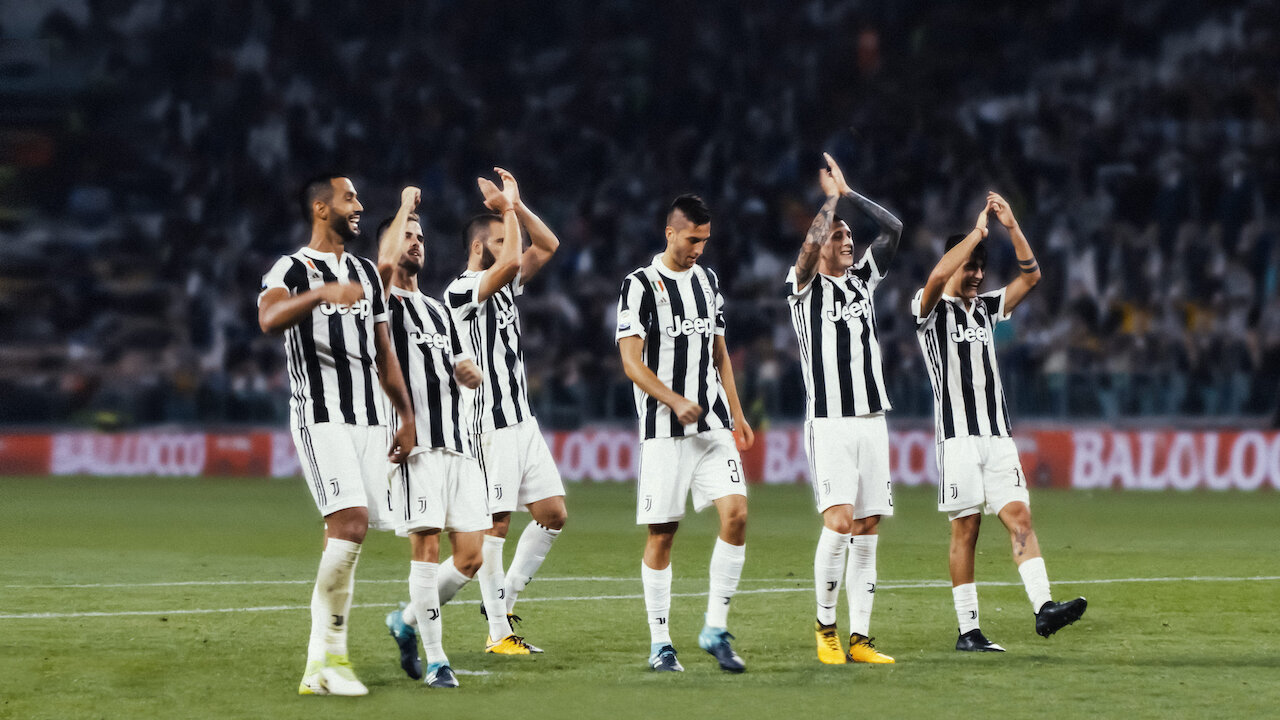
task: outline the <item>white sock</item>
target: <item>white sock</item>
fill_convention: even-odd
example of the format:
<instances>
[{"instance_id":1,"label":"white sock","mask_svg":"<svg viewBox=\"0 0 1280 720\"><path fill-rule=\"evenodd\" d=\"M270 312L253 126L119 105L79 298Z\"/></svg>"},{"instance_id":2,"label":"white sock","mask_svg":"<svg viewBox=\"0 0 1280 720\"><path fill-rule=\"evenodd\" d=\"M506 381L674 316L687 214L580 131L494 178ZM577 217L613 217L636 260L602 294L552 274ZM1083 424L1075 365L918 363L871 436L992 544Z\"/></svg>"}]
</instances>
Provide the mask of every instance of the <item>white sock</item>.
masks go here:
<instances>
[{"instance_id":1,"label":"white sock","mask_svg":"<svg viewBox=\"0 0 1280 720\"><path fill-rule=\"evenodd\" d=\"M878 534L852 536L850 543L850 551L846 573L846 584L849 603L850 632L869 637L869 626L875 595L877 580L876 558L878 541Z\"/></svg>"},{"instance_id":2,"label":"white sock","mask_svg":"<svg viewBox=\"0 0 1280 720\"><path fill-rule=\"evenodd\" d=\"M954 602L956 611L960 635L979 628L978 596L975 583L966 583L952 588Z\"/></svg>"},{"instance_id":3,"label":"white sock","mask_svg":"<svg viewBox=\"0 0 1280 720\"><path fill-rule=\"evenodd\" d=\"M710 563L710 584L707 610L704 623L711 628L726 628L730 601L735 593L740 579L745 559L745 545L738 546L732 545L717 537Z\"/></svg>"},{"instance_id":4,"label":"white sock","mask_svg":"<svg viewBox=\"0 0 1280 720\"><path fill-rule=\"evenodd\" d=\"M439 564L429 562L411 561L409 588L410 592L410 607L414 608L413 614L418 620L418 629L422 642L425 657L428 664L441 663L449 661L442 648L442 621L437 582Z\"/></svg>"},{"instance_id":5,"label":"white sock","mask_svg":"<svg viewBox=\"0 0 1280 720\"><path fill-rule=\"evenodd\" d=\"M520 537L512 562L507 571L505 581L506 607L508 612L512 611L519 594L532 579L542 564L553 542L561 531L547 528L532 520L525 528Z\"/></svg>"},{"instance_id":6,"label":"white sock","mask_svg":"<svg viewBox=\"0 0 1280 720\"><path fill-rule=\"evenodd\" d=\"M440 603L443 606L452 600L460 589L472 580L457 569L451 556L440 564L437 581Z\"/></svg>"},{"instance_id":7,"label":"white sock","mask_svg":"<svg viewBox=\"0 0 1280 720\"><path fill-rule=\"evenodd\" d=\"M1022 578L1024 586L1034 612L1038 612L1043 605L1051 600L1050 586L1044 561L1042 557L1036 557L1024 561L1017 567Z\"/></svg>"},{"instance_id":8,"label":"white sock","mask_svg":"<svg viewBox=\"0 0 1280 720\"><path fill-rule=\"evenodd\" d=\"M506 616L506 605L504 599L503 569L502 564L505 539L497 536L485 535L482 551L482 565L477 573L481 590L482 599L488 618L490 639L497 641L513 633Z\"/></svg>"},{"instance_id":9,"label":"white sock","mask_svg":"<svg viewBox=\"0 0 1280 720\"><path fill-rule=\"evenodd\" d=\"M836 621L836 611L840 587L843 577L849 534L838 533L824 526L818 542L814 560L814 576L817 605L816 619L823 625L833 625Z\"/></svg>"},{"instance_id":10,"label":"white sock","mask_svg":"<svg viewBox=\"0 0 1280 720\"><path fill-rule=\"evenodd\" d=\"M324 659L326 652L339 655L347 655L347 630L354 583L354 575L361 548L360 544L344 540L329 538L321 557L311 603L311 632L308 647L308 662Z\"/></svg>"},{"instance_id":11,"label":"white sock","mask_svg":"<svg viewBox=\"0 0 1280 720\"><path fill-rule=\"evenodd\" d=\"M641 571L645 604L648 616L652 644L670 644L671 640L668 621L670 612L671 598L672 571L671 566L658 570L650 568L642 562Z\"/></svg>"}]
</instances>

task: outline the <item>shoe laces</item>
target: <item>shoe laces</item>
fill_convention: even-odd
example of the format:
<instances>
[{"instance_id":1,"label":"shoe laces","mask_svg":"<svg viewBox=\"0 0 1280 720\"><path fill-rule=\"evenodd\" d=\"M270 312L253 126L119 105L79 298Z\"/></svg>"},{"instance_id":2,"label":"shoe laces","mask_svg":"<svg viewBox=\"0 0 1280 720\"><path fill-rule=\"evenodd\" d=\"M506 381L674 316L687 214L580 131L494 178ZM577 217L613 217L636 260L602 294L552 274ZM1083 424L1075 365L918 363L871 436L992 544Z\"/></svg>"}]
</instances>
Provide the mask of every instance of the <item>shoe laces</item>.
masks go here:
<instances>
[{"instance_id":1,"label":"shoe laces","mask_svg":"<svg viewBox=\"0 0 1280 720\"><path fill-rule=\"evenodd\" d=\"M862 640L853 641L851 638L851 645L862 645L870 649L875 649L874 641L874 637L861 636Z\"/></svg>"},{"instance_id":2,"label":"shoe laces","mask_svg":"<svg viewBox=\"0 0 1280 720\"><path fill-rule=\"evenodd\" d=\"M831 651L841 652L843 650L833 629L819 634L823 642Z\"/></svg>"}]
</instances>

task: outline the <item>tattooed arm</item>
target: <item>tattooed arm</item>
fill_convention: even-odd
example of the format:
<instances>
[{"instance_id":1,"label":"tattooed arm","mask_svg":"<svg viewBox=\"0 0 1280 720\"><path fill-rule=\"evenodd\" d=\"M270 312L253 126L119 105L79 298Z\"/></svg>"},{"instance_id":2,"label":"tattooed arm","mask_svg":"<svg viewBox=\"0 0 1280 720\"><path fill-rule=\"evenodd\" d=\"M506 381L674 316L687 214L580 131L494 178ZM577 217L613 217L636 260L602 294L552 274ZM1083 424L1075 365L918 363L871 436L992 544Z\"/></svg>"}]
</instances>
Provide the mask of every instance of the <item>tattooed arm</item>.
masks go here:
<instances>
[{"instance_id":1,"label":"tattooed arm","mask_svg":"<svg viewBox=\"0 0 1280 720\"><path fill-rule=\"evenodd\" d=\"M798 256L795 266L796 282L794 291L799 292L812 280L816 273L821 245L825 242L829 235L836 206L839 196L838 186L831 167L835 167L835 173L840 171L829 156L824 153L830 167L820 170L819 181L827 198L811 225Z\"/></svg>"}]
</instances>

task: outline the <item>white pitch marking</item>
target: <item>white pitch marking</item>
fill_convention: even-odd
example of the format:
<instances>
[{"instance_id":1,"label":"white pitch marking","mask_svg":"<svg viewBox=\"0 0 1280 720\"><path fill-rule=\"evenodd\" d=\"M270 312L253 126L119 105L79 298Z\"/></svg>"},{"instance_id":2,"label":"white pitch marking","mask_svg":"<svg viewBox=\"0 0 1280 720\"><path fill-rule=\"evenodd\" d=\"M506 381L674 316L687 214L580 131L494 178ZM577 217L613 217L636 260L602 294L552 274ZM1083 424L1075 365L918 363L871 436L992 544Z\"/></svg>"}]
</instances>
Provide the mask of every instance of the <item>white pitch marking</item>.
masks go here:
<instances>
[{"instance_id":1,"label":"white pitch marking","mask_svg":"<svg viewBox=\"0 0 1280 720\"><path fill-rule=\"evenodd\" d=\"M237 608L189 609L154 611L127 611L105 612L100 611L59 613L22 613L0 614L0 619L61 619L95 617L157 616L310 610L310 605L278 605ZM1160 582L1251 582L1280 580L1279 576L1225 577L1192 576L1188 577L1122 578L1068 581L1057 581L1056 585L1135 583ZM642 594L575 596L565 597L524 597L521 602L597 601L612 600L633 600L644 599ZM947 587L946 581L920 581L878 585L885 589L929 589ZM738 590L737 595L812 592L812 587L769 588ZM385 603L354 604L354 608L385 608L391 606ZM1022 586L1017 582L986 582L978 584L985 586ZM672 593L672 597L706 597L704 592L692 593ZM453 605L478 605L480 600L454 600Z\"/></svg>"}]
</instances>

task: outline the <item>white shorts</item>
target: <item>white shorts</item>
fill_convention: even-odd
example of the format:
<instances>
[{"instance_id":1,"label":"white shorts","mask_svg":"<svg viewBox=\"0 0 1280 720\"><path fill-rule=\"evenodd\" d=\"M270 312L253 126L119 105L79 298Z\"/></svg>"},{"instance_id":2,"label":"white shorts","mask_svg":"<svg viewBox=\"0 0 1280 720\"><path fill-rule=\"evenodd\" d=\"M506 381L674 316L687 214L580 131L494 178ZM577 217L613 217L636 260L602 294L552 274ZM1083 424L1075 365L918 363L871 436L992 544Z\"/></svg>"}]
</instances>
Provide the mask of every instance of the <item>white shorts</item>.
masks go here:
<instances>
[{"instance_id":1,"label":"white shorts","mask_svg":"<svg viewBox=\"0 0 1280 720\"><path fill-rule=\"evenodd\" d=\"M969 436L944 440L938 447L939 486L938 509L948 513L951 520L981 512L996 515L1008 503L1017 501L1030 505L1026 479L1014 441L1008 437L984 436Z\"/></svg>"},{"instance_id":2,"label":"white shorts","mask_svg":"<svg viewBox=\"0 0 1280 720\"><path fill-rule=\"evenodd\" d=\"M470 532L488 530L491 526L491 516L488 510L483 474L476 459L439 448L417 448L402 465L391 465L393 503L397 513L397 535L406 536L410 533L434 529L456 532Z\"/></svg>"},{"instance_id":3,"label":"white shorts","mask_svg":"<svg viewBox=\"0 0 1280 720\"><path fill-rule=\"evenodd\" d=\"M690 436L644 440L641 444L640 470L637 486L637 524L658 524L676 521L684 517L686 503L691 491L695 511L700 512L717 499L731 495L747 496L740 457L731 430L715 429Z\"/></svg>"},{"instance_id":4,"label":"white shorts","mask_svg":"<svg viewBox=\"0 0 1280 720\"><path fill-rule=\"evenodd\" d=\"M529 503L565 494L563 483L553 457L541 433L536 418L530 418L514 425L482 433L480 438L479 457L488 490L488 508L490 513L510 512L525 509Z\"/></svg>"},{"instance_id":5,"label":"white shorts","mask_svg":"<svg viewBox=\"0 0 1280 720\"><path fill-rule=\"evenodd\" d=\"M876 515L893 516L893 509L887 424L884 414L861 417L816 418L806 422L804 428L806 448L810 462L811 480L817 508L820 513L835 505L852 505L856 520Z\"/></svg>"},{"instance_id":6,"label":"white shorts","mask_svg":"<svg viewBox=\"0 0 1280 720\"><path fill-rule=\"evenodd\" d=\"M393 530L396 525L386 467L388 453L393 435L387 426L364 426L327 422L291 429L305 479L321 515L326 516L343 509L362 507L368 508L370 529Z\"/></svg>"}]
</instances>

